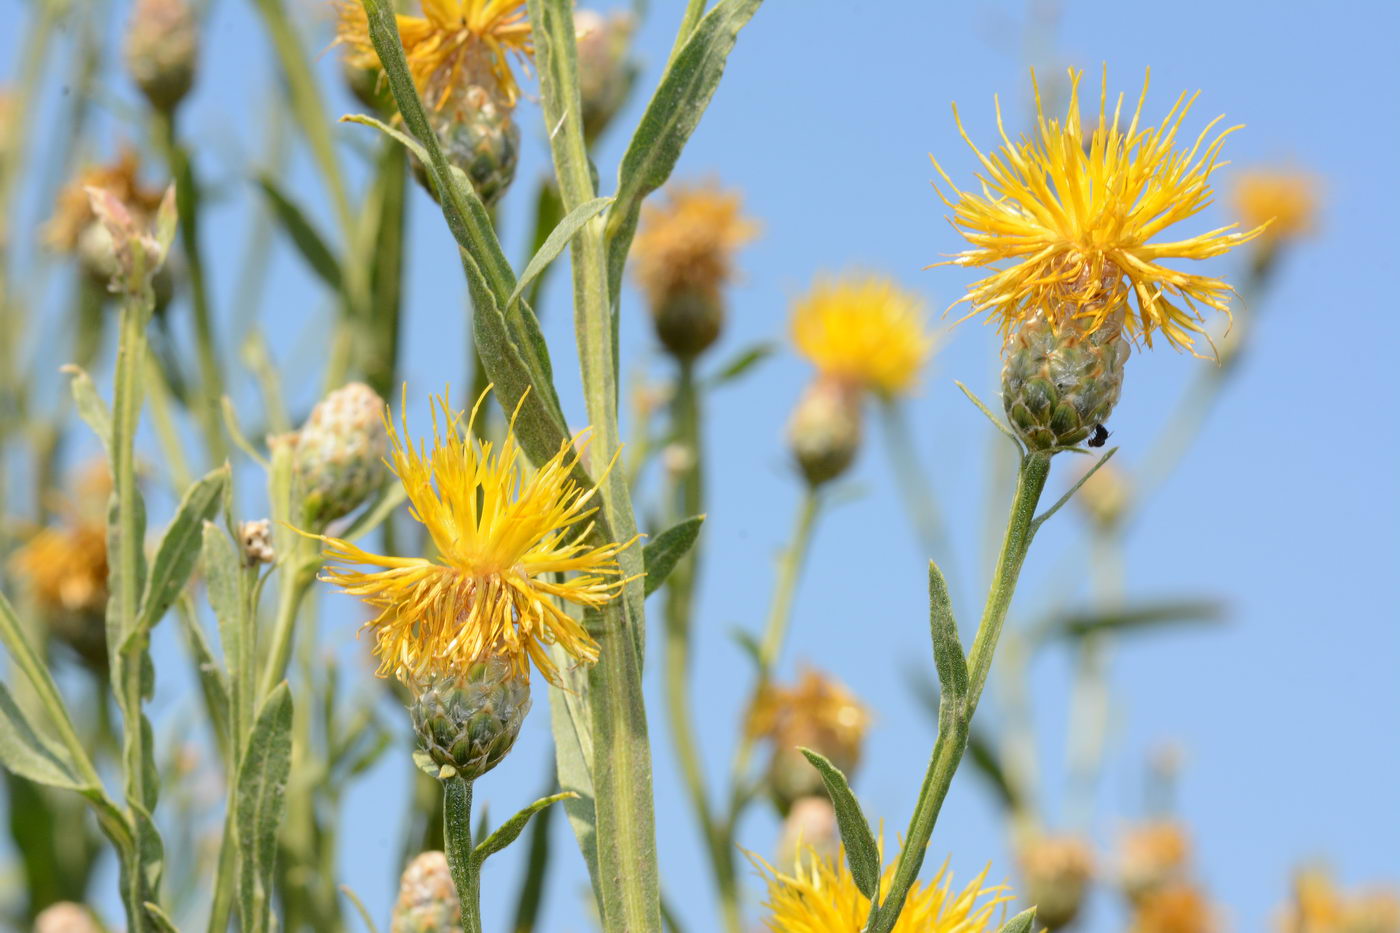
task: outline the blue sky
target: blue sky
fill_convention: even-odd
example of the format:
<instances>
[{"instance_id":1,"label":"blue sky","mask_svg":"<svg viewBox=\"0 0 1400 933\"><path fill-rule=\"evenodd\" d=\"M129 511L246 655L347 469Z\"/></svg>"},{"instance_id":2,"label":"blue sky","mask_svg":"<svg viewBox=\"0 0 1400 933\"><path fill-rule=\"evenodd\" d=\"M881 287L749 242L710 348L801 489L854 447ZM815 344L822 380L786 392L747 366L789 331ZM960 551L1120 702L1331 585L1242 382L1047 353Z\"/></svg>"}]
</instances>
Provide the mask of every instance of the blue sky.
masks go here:
<instances>
[{"instance_id":1,"label":"blue sky","mask_svg":"<svg viewBox=\"0 0 1400 933\"><path fill-rule=\"evenodd\" d=\"M922 269L960 246L931 187L930 152L956 180L970 180L974 160L957 135L948 104L956 100L974 140L993 142L995 93L1014 127L1026 114L1029 65L1050 76L1077 65L1132 97L1152 68L1148 114L1163 114L1181 90L1203 91L1186 129L1196 131L1219 112L1247 126L1228 141L1221 186L1242 166L1285 163L1322 176L1325 202L1318 234L1290 252L1258 306L1260 325L1242 368L1184 462L1144 512L1127 541L1127 592L1138 598L1209 595L1226 601L1226 624L1144 636L1122 644L1112 656L1113 728L1093 832L1105 848L1141 809L1145 759L1167 741L1184 751L1176 811L1196 835L1199 874L1235 930L1266 929L1299 860L1325 858L1346 884L1397 879L1400 625L1397 615L1394 357L1400 330L1383 294L1395 257L1396 84L1390 63L1400 20L1395 4L1299 5L1254 3L873 4L770 0L742 35L723 83L676 173L739 188L764 233L741 254L728 329L713 361L760 340L782 339L789 302L820 272L862 267L889 273L940 313L970 281L961 269ZM895 830L907 821L932 739L931 724L907 684L910 671L930 678L924 568L874 425L849 485L859 493L823 517L797 603L784 672L807 662L838 674L877 714L857 788L867 812ZM710 400L710 513L695 670L701 746L714 783L723 775L748 684L748 664L728 633L760 626L800 490L785 461L781 428L809 372L787 351ZM279 98L251 5L227 0L214 4L201 75L184 124L219 195L205 234L221 328L255 316L265 329L298 412L317 395L320 331L334 304L283 241L257 307L233 307L254 188L246 181ZM981 541L994 436L953 385L955 378L992 399L998 362L994 331L972 321L952 329L908 414L953 531L966 637L987 574ZM465 378L465 292L447 231L430 200L415 190L403 369L412 400ZM341 873L383 924L393 893L408 758L390 753L346 798ZM661 716L652 716L663 884L692 931L717 928L699 837L688 816ZM1123 399L1110 424L1124 464L1138 467L1200 361L1162 349L1130 359ZM966 771L956 779L929 851L966 879L991 861L993 877L1011 877L1004 832L987 791ZM1035 542L1012 618L1023 623L1071 576L1084 578L1082 525L1068 509ZM542 690L515 753L477 788L497 819L529 801L542 783L550 735ZM1068 659L1050 652L1032 668L1030 685L1052 819L1062 783ZM587 930L582 863L561 819L545 930ZM521 179L502 208L508 253L519 257L531 189L546 160L538 108L524 103ZM574 424L583 423L562 277L541 309L565 406ZM321 639L351 664L357 690L375 690L352 635L361 615L344 600L323 601ZM639 38L644 93L668 53L680 4L654 0ZM624 370L664 374L636 294L628 290L622 307ZM98 99L102 149L131 134L131 88L115 72ZM40 291L48 321L32 348L47 379L63 360L55 323L64 285L56 273ZM489 866L487 927L506 924L520 858ZM285 179L330 229L329 212L303 150L295 143ZM605 189L646 95L639 92L597 154ZM306 48L319 52L330 40L322 7L298 3ZM169 722L190 686L177 674L163 678L152 712ZM333 51L319 59L333 117L356 107L338 85ZM1120 925L1115 898L1104 891L1091 904L1087 931L1101 933ZM57 76L34 132L39 162L56 134ZM745 846L770 851L777 823L757 810L743 828ZM340 126L346 163L362 174L353 147L370 131ZM0 74L13 74L18 39L0 39ZM1220 205L1186 226L1202 231L1230 220ZM178 645L166 630L158 655L178 669ZM646 685L659 711L658 657L651 656ZM1057 462L1050 489L1063 490L1072 465ZM1227 257L1207 267L1234 276L1240 265ZM26 12L15 0L2 0L6 22ZM981 715L997 723L995 686ZM24 190L30 216L45 192Z\"/></svg>"}]
</instances>

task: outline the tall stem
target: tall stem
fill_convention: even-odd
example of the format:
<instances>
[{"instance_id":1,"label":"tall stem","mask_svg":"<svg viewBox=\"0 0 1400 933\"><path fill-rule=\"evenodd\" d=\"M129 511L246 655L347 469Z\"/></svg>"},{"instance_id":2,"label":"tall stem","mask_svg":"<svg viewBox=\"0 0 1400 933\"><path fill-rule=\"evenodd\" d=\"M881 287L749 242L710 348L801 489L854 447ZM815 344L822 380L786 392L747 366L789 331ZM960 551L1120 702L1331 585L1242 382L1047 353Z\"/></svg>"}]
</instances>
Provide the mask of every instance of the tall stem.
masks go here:
<instances>
[{"instance_id":1,"label":"tall stem","mask_svg":"<svg viewBox=\"0 0 1400 933\"><path fill-rule=\"evenodd\" d=\"M297 616L314 579L319 563L314 547L309 539L298 536L293 542L294 553L289 556L285 572L286 576L279 587L278 602L272 637L272 643L256 694L259 702L269 694L285 676L292 652Z\"/></svg>"},{"instance_id":2,"label":"tall stem","mask_svg":"<svg viewBox=\"0 0 1400 933\"><path fill-rule=\"evenodd\" d=\"M988 676L993 657L1028 549L1034 534L1035 512L1049 473L1050 457L1033 451L1022 458L1012 508L982 618L968 658L969 682L962 709L940 710L940 726L931 759L884 903L872 912L866 928L871 933L891 933L911 886L917 877L941 806L966 748L970 724Z\"/></svg>"},{"instance_id":3,"label":"tall stem","mask_svg":"<svg viewBox=\"0 0 1400 933\"><path fill-rule=\"evenodd\" d=\"M463 933L483 933L480 906L480 866L473 856L473 844L471 832L472 781L459 775L443 780L444 798L444 835L448 865L460 900Z\"/></svg>"},{"instance_id":4,"label":"tall stem","mask_svg":"<svg viewBox=\"0 0 1400 933\"><path fill-rule=\"evenodd\" d=\"M945 525L927 479L927 472L920 463L903 409L898 401L890 399L882 402L881 409L890 458L896 474L896 479L910 512L920 543L942 567L945 577L957 580L956 568L952 564L953 554L949 544Z\"/></svg>"}]
</instances>

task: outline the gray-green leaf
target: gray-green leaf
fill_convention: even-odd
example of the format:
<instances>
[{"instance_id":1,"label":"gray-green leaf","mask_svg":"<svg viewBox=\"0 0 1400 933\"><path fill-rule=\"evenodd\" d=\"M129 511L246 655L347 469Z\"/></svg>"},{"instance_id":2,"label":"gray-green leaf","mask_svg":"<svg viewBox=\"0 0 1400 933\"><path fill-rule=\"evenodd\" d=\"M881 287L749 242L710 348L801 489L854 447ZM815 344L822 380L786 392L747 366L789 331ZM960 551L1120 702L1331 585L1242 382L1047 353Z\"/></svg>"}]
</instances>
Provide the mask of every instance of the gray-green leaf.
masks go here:
<instances>
[{"instance_id":1,"label":"gray-green leaf","mask_svg":"<svg viewBox=\"0 0 1400 933\"><path fill-rule=\"evenodd\" d=\"M267 199L274 214L296 247L313 271L331 288L338 291L342 288L342 269L332 250L299 206L288 197L270 176L263 175L256 180Z\"/></svg>"},{"instance_id":2,"label":"gray-green leaf","mask_svg":"<svg viewBox=\"0 0 1400 933\"><path fill-rule=\"evenodd\" d=\"M878 844L844 774L821 754L804 747L799 750L820 773L833 804L852 876L858 887L867 897L874 898L878 889L881 868Z\"/></svg>"},{"instance_id":3,"label":"gray-green leaf","mask_svg":"<svg viewBox=\"0 0 1400 933\"><path fill-rule=\"evenodd\" d=\"M242 929L251 933L263 933L270 929L270 907L274 892L273 883L277 851L277 838L285 807L285 792L290 769L292 710L290 690L284 681L270 694L260 710L238 773L236 797L236 828L239 857L239 908Z\"/></svg>"},{"instance_id":4,"label":"gray-green leaf","mask_svg":"<svg viewBox=\"0 0 1400 933\"><path fill-rule=\"evenodd\" d=\"M507 302L508 308L514 305L530 286L534 279L542 273L560 254L582 227L611 204L613 199L609 197L598 197L581 204L562 219L549 234L541 246L527 264Z\"/></svg>"},{"instance_id":5,"label":"gray-green leaf","mask_svg":"<svg viewBox=\"0 0 1400 933\"><path fill-rule=\"evenodd\" d=\"M1036 908L1032 907L1015 916L1002 927L1000 933L1031 933L1034 927Z\"/></svg>"},{"instance_id":6,"label":"gray-green leaf","mask_svg":"<svg viewBox=\"0 0 1400 933\"><path fill-rule=\"evenodd\" d=\"M699 515L684 519L659 534L646 543L643 549L643 558L646 575L643 592L649 596L662 585L681 558L690 550L697 538L705 516Z\"/></svg>"},{"instance_id":7,"label":"gray-green leaf","mask_svg":"<svg viewBox=\"0 0 1400 933\"><path fill-rule=\"evenodd\" d=\"M936 562L929 560L929 578L930 620L934 657L940 681L944 703L950 704L959 703L966 696L969 682L969 674L946 582Z\"/></svg>"},{"instance_id":8,"label":"gray-green leaf","mask_svg":"<svg viewBox=\"0 0 1400 933\"><path fill-rule=\"evenodd\" d=\"M491 855L505 848L517 839L532 817L541 810L558 801L576 798L580 795L573 792L566 791L537 800L510 818L474 849L473 858L479 864Z\"/></svg>"},{"instance_id":9,"label":"gray-green leaf","mask_svg":"<svg viewBox=\"0 0 1400 933\"><path fill-rule=\"evenodd\" d=\"M63 749L49 744L19 707L6 687L0 682L0 764L13 773L40 784L71 790L83 791L91 789L80 777L71 760Z\"/></svg>"},{"instance_id":10,"label":"gray-green leaf","mask_svg":"<svg viewBox=\"0 0 1400 933\"><path fill-rule=\"evenodd\" d=\"M72 376L70 388L78 414L100 439L110 461L111 453L110 448L112 433L110 412L106 403L100 396L93 381L88 373L80 367L70 364L61 368L63 372Z\"/></svg>"}]
</instances>

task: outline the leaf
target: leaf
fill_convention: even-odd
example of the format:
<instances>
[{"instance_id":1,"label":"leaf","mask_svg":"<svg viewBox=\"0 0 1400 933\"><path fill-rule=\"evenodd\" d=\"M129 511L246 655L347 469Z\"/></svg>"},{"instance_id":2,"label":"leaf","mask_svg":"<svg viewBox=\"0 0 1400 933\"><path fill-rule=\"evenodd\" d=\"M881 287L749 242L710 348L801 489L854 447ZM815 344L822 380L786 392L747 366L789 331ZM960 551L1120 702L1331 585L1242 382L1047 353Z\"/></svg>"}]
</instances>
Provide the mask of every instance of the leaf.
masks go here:
<instances>
[{"instance_id":1,"label":"leaf","mask_svg":"<svg viewBox=\"0 0 1400 933\"><path fill-rule=\"evenodd\" d=\"M126 636L122 651L126 650L142 637L163 617L186 584L199 557L203 523L215 513L230 477L230 467L226 464L193 483L186 491L169 526L159 544L148 576L135 628Z\"/></svg>"},{"instance_id":2,"label":"leaf","mask_svg":"<svg viewBox=\"0 0 1400 933\"><path fill-rule=\"evenodd\" d=\"M716 89L739 31L758 10L761 0L720 0L701 20L672 59L644 113L619 167L616 201L607 225L609 287L611 299L615 307L621 287L623 268L639 218L642 199L666 182Z\"/></svg>"},{"instance_id":3,"label":"leaf","mask_svg":"<svg viewBox=\"0 0 1400 933\"><path fill-rule=\"evenodd\" d=\"M506 303L508 308L516 304L532 283L559 255L583 226L609 206L614 200L609 197L598 197L581 204L566 215L553 229L527 264Z\"/></svg>"},{"instance_id":4,"label":"leaf","mask_svg":"<svg viewBox=\"0 0 1400 933\"><path fill-rule=\"evenodd\" d=\"M91 785L83 781L65 751L49 744L21 710L4 684L0 682L0 764L13 773L39 784L81 792L91 789Z\"/></svg>"},{"instance_id":5,"label":"leaf","mask_svg":"<svg viewBox=\"0 0 1400 933\"><path fill-rule=\"evenodd\" d=\"M1034 906L1015 916L1002 927L1000 933L1030 933L1034 929L1036 910Z\"/></svg>"},{"instance_id":6,"label":"leaf","mask_svg":"<svg viewBox=\"0 0 1400 933\"><path fill-rule=\"evenodd\" d=\"M983 403L966 385L959 381L955 381L955 384L983 415L1002 433L1012 440L1018 451L1024 453L1025 448L1020 438Z\"/></svg>"},{"instance_id":7,"label":"leaf","mask_svg":"<svg viewBox=\"0 0 1400 933\"><path fill-rule=\"evenodd\" d=\"M473 857L479 865L489 856L505 848L517 839L532 817L541 810L558 801L578 798L579 794L569 791L565 791L538 800L521 810L497 829L473 850Z\"/></svg>"},{"instance_id":8,"label":"leaf","mask_svg":"<svg viewBox=\"0 0 1400 933\"><path fill-rule=\"evenodd\" d=\"M257 179L257 183L266 197L276 218L313 271L333 290L341 291L343 282L342 268L334 253L298 205L291 200L270 176L262 175Z\"/></svg>"},{"instance_id":9,"label":"leaf","mask_svg":"<svg viewBox=\"0 0 1400 933\"><path fill-rule=\"evenodd\" d=\"M346 883L337 887L354 905L361 919L369 933L378 933L378 929L369 912L357 894Z\"/></svg>"},{"instance_id":10,"label":"leaf","mask_svg":"<svg viewBox=\"0 0 1400 933\"><path fill-rule=\"evenodd\" d=\"M1047 625L1041 636L1043 642L1059 638L1077 639L1108 632L1129 633L1188 623L1211 623L1221 621L1225 614L1224 607L1219 601L1206 599L1187 599L1135 604L1102 611L1088 611L1065 614Z\"/></svg>"},{"instance_id":11,"label":"leaf","mask_svg":"<svg viewBox=\"0 0 1400 933\"><path fill-rule=\"evenodd\" d=\"M153 902L147 901L143 905L148 917L160 933L179 933L178 929L174 923L159 905Z\"/></svg>"},{"instance_id":12,"label":"leaf","mask_svg":"<svg viewBox=\"0 0 1400 933\"><path fill-rule=\"evenodd\" d=\"M232 540L220 526L207 522L204 526L201 559L208 597L218 625L225 666L228 672L228 694L230 706L229 733L233 740L231 748L239 748L251 724L255 673L247 662L252 654L253 632L251 618L242 598L239 576L241 571Z\"/></svg>"},{"instance_id":13,"label":"leaf","mask_svg":"<svg viewBox=\"0 0 1400 933\"><path fill-rule=\"evenodd\" d=\"M861 892L873 900L878 889L881 870L879 849L874 836L852 791L844 774L822 755L803 746L800 751L820 773L833 804L852 876Z\"/></svg>"},{"instance_id":14,"label":"leaf","mask_svg":"<svg viewBox=\"0 0 1400 933\"><path fill-rule=\"evenodd\" d=\"M778 351L778 344L765 340L742 350L722 366L709 380L710 387L718 387L737 379Z\"/></svg>"},{"instance_id":15,"label":"leaf","mask_svg":"<svg viewBox=\"0 0 1400 933\"><path fill-rule=\"evenodd\" d=\"M242 929L248 933L264 933L269 930L278 833L284 815L286 786L290 770L292 705L289 687L283 681L272 691L260 710L238 771L236 795L236 826L239 860L239 910Z\"/></svg>"},{"instance_id":16,"label":"leaf","mask_svg":"<svg viewBox=\"0 0 1400 933\"><path fill-rule=\"evenodd\" d=\"M566 683L565 688L549 686L550 715L556 755L556 770L559 788L576 793L575 797L564 801L565 811L585 859L596 901L601 902L597 862L595 791L591 769L593 746L590 720L586 703L587 681L565 665L568 659L559 645L549 647L552 659L561 666Z\"/></svg>"},{"instance_id":17,"label":"leaf","mask_svg":"<svg viewBox=\"0 0 1400 933\"><path fill-rule=\"evenodd\" d=\"M643 560L646 574L644 592L648 597L663 584L677 563L690 551L697 538L705 516L697 515L682 520L648 541L643 549Z\"/></svg>"},{"instance_id":18,"label":"leaf","mask_svg":"<svg viewBox=\"0 0 1400 933\"><path fill-rule=\"evenodd\" d=\"M1007 811L1014 812L1018 810L1019 797L1008 776L998 760L996 752L984 732L974 728L970 732L965 753L966 759L976 773L980 774L995 793Z\"/></svg>"},{"instance_id":19,"label":"leaf","mask_svg":"<svg viewBox=\"0 0 1400 933\"><path fill-rule=\"evenodd\" d=\"M60 367L63 373L71 375L70 389L78 414L99 438L110 461L112 429L110 412L106 403L100 396L93 381L88 373L80 367L71 364Z\"/></svg>"},{"instance_id":20,"label":"leaf","mask_svg":"<svg viewBox=\"0 0 1400 933\"><path fill-rule=\"evenodd\" d=\"M355 519L349 527L339 534L344 540L353 541L371 532L384 522L397 509L407 500L407 493L402 484L395 482L384 485L377 499Z\"/></svg>"},{"instance_id":21,"label":"leaf","mask_svg":"<svg viewBox=\"0 0 1400 933\"><path fill-rule=\"evenodd\" d=\"M196 672L219 746L227 761L230 757L233 744L230 740L232 725L230 720L231 704L228 679L213 652L190 599L186 596L181 602L177 616L186 635L196 668Z\"/></svg>"},{"instance_id":22,"label":"leaf","mask_svg":"<svg viewBox=\"0 0 1400 933\"><path fill-rule=\"evenodd\" d=\"M953 707L959 706L967 694L969 677L965 654L961 644L956 620L953 612L946 582L936 562L929 560L929 580L930 620L934 658L942 690L942 705L948 705L950 714Z\"/></svg>"},{"instance_id":23,"label":"leaf","mask_svg":"<svg viewBox=\"0 0 1400 933\"><path fill-rule=\"evenodd\" d=\"M1093 467L1084 473L1070 489L1051 506L1038 516L1033 519L1031 526L1031 534L1035 533L1041 525L1066 504L1081 487L1112 457L1118 452L1119 448L1114 447L1103 454Z\"/></svg>"}]
</instances>

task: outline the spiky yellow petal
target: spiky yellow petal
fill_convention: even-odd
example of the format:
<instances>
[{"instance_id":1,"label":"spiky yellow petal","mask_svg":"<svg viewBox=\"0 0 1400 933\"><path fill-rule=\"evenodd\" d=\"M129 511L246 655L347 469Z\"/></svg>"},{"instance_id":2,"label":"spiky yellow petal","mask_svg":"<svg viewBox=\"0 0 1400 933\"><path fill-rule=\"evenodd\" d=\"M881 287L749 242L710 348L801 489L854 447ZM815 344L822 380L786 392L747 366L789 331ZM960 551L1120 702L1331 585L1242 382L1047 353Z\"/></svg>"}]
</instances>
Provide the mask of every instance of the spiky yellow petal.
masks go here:
<instances>
[{"instance_id":1,"label":"spiky yellow petal","mask_svg":"<svg viewBox=\"0 0 1400 933\"><path fill-rule=\"evenodd\" d=\"M468 419L452 411L446 394L435 399L432 446L410 444L405 419L400 433L387 416L391 468L407 492L413 517L426 527L438 553L435 558L376 555L340 538L322 537L331 565L322 577L381 611L366 625L373 633L381 677L392 673L408 683L461 670L492 654L507 657L522 677L532 662L548 680L558 684L560 673L544 648L557 642L574 659L588 664L597 659L598 645L560 605L561 601L595 609L613 598L624 584L616 555L632 542L589 545L596 487L583 488L570 477L578 456L576 445L568 444L536 471L529 470L512 432L498 446L474 437L471 427L484 395ZM370 573L352 569L361 563L381 568Z\"/></svg>"},{"instance_id":2,"label":"spiky yellow petal","mask_svg":"<svg viewBox=\"0 0 1400 933\"><path fill-rule=\"evenodd\" d=\"M423 17L399 14L397 22L408 65L416 85L430 107L441 109L455 94L469 84L491 83L507 106L513 106L520 93L507 58L512 54L525 63L533 54L530 24L525 9L525 0L422 0ZM338 13L337 42L349 48L349 62L359 67L379 67L379 60L370 38L366 16L361 3L343 0L335 4Z\"/></svg>"},{"instance_id":3,"label":"spiky yellow petal","mask_svg":"<svg viewBox=\"0 0 1400 933\"><path fill-rule=\"evenodd\" d=\"M925 327L922 302L915 296L900 289L893 281L873 274L818 281L809 292L795 303L791 321L792 340L800 353L811 361L824 376L846 381L888 397L909 392L935 344Z\"/></svg>"},{"instance_id":4,"label":"spiky yellow petal","mask_svg":"<svg viewBox=\"0 0 1400 933\"><path fill-rule=\"evenodd\" d=\"M822 858L809 848L798 860L791 874L780 871L764 860L752 858L767 882L766 928L774 933L855 933L864 928L871 901L860 892L841 851L834 862ZM952 889L952 877L945 862L928 884L914 883L891 933L979 933L996 927L993 915L997 906L1012 899L1005 886L984 887L990 865L959 892ZM893 877L893 862L881 880L881 895L886 892Z\"/></svg>"},{"instance_id":5,"label":"spiky yellow petal","mask_svg":"<svg viewBox=\"0 0 1400 933\"><path fill-rule=\"evenodd\" d=\"M993 268L992 273L971 285L963 299L975 313L986 312L1007 336L1018 324L1044 311L1056 327L1072 319L1083 333L1118 325L1149 346L1158 331L1174 346L1191 350L1202 331L1202 307L1227 313L1231 288L1222 280L1166 267L1160 260L1212 258L1261 234L1262 227L1242 232L1235 223L1180 240L1157 240L1171 225L1195 216L1212 202L1211 174L1219 167L1222 142L1236 127L1215 131L1221 117L1210 122L1189 148L1178 144L1178 134L1196 96L1183 93L1157 127L1142 125L1147 80L1128 125L1121 122L1122 95L1109 116L1106 72L1102 82L1097 123L1087 133L1080 116L1079 87L1082 72L1070 70L1071 98L1064 122L1046 116L1036 84L1037 123L1032 132L1014 143L1002 129L1002 145L986 154L972 142L953 106L960 134L978 157L980 192L959 190L935 159L934 165L953 195L940 195L953 212L951 221L973 248L955 254L948 264Z\"/></svg>"}]
</instances>

